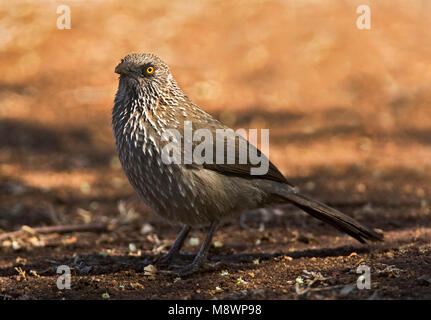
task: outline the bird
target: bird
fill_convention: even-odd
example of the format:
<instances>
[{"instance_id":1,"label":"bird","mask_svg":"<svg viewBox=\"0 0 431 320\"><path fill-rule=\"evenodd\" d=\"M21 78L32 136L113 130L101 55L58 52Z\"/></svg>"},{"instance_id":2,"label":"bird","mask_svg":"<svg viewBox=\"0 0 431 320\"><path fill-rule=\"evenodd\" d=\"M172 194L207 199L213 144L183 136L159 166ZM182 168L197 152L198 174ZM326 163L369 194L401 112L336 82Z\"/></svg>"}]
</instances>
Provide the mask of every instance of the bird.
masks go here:
<instances>
[{"instance_id":1,"label":"bird","mask_svg":"<svg viewBox=\"0 0 431 320\"><path fill-rule=\"evenodd\" d=\"M115 73L119 74L118 89L116 93L112 110L112 125L117 153L124 172L139 198L158 215L174 224L182 224L182 229L168 252L155 263L161 266L170 266L179 258L181 248L191 229L196 227L209 229L198 252L191 263L179 268L175 274L186 276L198 272L205 264L213 236L217 228L225 221L239 216L246 211L281 204L292 204L307 213L349 235L362 243L383 240L383 234L363 225L354 219L332 207L298 192L279 170L257 147L202 109L189 98L178 85L166 63L153 53L131 53L124 57L115 68ZM187 143L195 147L199 143L185 136L184 130L189 123L194 130L205 130L211 134L210 143L215 146L220 131L229 131L223 147L234 138L236 148L233 161L226 161L226 154L221 161L214 161L219 151L213 153L209 161L185 161L187 155L183 148ZM239 161L240 154L252 149L269 164L266 173L257 175L251 173L257 166L249 160ZM163 158L167 145L176 140L181 161L168 162ZM168 131L179 132L175 139L167 139Z\"/></svg>"}]
</instances>

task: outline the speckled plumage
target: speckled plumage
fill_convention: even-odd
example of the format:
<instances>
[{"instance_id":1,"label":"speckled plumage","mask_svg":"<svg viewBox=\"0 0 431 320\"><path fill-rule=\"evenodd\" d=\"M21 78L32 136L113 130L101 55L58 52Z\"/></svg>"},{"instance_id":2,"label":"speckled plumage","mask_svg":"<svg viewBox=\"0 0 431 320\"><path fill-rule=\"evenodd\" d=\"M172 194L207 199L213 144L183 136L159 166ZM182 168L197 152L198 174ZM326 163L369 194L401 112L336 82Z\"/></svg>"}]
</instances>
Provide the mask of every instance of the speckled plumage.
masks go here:
<instances>
[{"instance_id":1,"label":"speckled plumage","mask_svg":"<svg viewBox=\"0 0 431 320\"><path fill-rule=\"evenodd\" d=\"M127 177L141 199L159 215L173 222L179 222L194 226L208 225L215 219L227 218L241 213L244 209L255 208L264 198L264 192L243 178L227 177L214 170L205 169L202 165L164 164L161 160L161 150L165 143L161 138L163 131L170 128L182 129L186 120L193 119L193 129L212 126L213 130L226 127L197 106L180 90L165 64L154 55L128 55L122 63L142 65L149 63L155 64L155 72L161 75L155 75L151 82L141 83L134 78L120 76L119 88L115 100L113 111L113 125L117 149L120 160Z\"/></svg>"},{"instance_id":2,"label":"speckled plumage","mask_svg":"<svg viewBox=\"0 0 431 320\"><path fill-rule=\"evenodd\" d=\"M289 183L273 164L269 162L269 172L262 176L252 176L249 171L253 164L164 164L161 157L161 151L166 142L161 139L164 130L173 129L183 130L185 121L192 121L193 130L204 128L214 133L218 129L228 128L202 110L187 97L178 86L166 64L156 56L151 54L130 54L124 58L115 71L120 74L119 85L114 104L112 120L118 155L126 175L139 197L159 215L173 222L177 222L190 226L210 226L213 231L216 222L236 216L248 209L253 209L278 202L290 202L317 218L326 222L347 233L362 242L366 239L379 240L381 236L340 212L321 203L295 192ZM184 237L189 231L186 227L174 246L180 248ZM150 74L144 72L149 67L154 68L154 72ZM256 148L248 143L247 148ZM207 251L207 247L200 250Z\"/></svg>"}]
</instances>

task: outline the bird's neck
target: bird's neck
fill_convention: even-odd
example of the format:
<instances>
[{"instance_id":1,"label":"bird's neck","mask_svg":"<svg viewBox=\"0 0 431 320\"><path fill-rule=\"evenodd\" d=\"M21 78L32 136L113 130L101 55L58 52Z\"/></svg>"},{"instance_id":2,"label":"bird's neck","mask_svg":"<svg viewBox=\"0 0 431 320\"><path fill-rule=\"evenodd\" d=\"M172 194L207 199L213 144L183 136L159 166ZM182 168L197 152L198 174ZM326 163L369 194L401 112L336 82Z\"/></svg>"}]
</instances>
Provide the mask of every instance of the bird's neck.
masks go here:
<instances>
[{"instance_id":1,"label":"bird's neck","mask_svg":"<svg viewBox=\"0 0 431 320\"><path fill-rule=\"evenodd\" d=\"M179 127L184 116L184 103L187 103L188 99L177 86L176 83L172 83L165 91L161 91L156 87L148 88L138 91L128 91L119 89L116 96L113 111L113 119L114 133L118 141L128 141L130 145L137 147L150 137L156 138L160 138L165 130Z\"/></svg>"}]
</instances>

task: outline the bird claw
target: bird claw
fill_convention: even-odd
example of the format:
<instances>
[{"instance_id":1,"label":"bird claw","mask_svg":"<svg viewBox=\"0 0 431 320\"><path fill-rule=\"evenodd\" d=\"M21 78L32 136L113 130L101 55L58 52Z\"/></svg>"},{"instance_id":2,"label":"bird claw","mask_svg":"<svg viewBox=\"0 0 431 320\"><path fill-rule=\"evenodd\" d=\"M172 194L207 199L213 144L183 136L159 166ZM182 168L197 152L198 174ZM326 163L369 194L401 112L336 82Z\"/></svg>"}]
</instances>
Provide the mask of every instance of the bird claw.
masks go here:
<instances>
[{"instance_id":1,"label":"bird claw","mask_svg":"<svg viewBox=\"0 0 431 320\"><path fill-rule=\"evenodd\" d=\"M158 267L162 266L163 267L169 267L179 255L175 254L168 252L168 253L162 256L158 259L156 260L154 264Z\"/></svg>"},{"instance_id":2,"label":"bird claw","mask_svg":"<svg viewBox=\"0 0 431 320\"><path fill-rule=\"evenodd\" d=\"M178 276L188 276L200 271L201 267L203 266L202 263L192 263L185 266L179 270L177 272Z\"/></svg>"},{"instance_id":3,"label":"bird claw","mask_svg":"<svg viewBox=\"0 0 431 320\"><path fill-rule=\"evenodd\" d=\"M181 267L177 265L171 265L171 270L160 270L158 271L162 274L166 274L181 277L189 276L197 272L203 271L208 272L214 271L224 264L223 262L210 263L204 262L194 262L185 266Z\"/></svg>"}]
</instances>

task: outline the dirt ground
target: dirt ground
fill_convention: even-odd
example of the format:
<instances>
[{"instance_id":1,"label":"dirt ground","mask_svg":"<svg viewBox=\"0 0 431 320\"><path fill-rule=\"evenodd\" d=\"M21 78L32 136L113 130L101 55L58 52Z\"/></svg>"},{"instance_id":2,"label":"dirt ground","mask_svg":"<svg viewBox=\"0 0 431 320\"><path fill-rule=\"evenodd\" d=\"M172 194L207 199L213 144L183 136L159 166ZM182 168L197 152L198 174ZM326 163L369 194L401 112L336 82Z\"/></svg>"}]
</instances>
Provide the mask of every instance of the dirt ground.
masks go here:
<instances>
[{"instance_id":1,"label":"dirt ground","mask_svg":"<svg viewBox=\"0 0 431 320\"><path fill-rule=\"evenodd\" d=\"M57 3L50 1L33 3L18 1L0 4L0 55L2 77L0 81L0 234L28 227L77 224L108 223L109 231L41 234L29 232L0 240L0 299L431 299L431 70L430 1L380 1L372 6L372 29L364 31L356 29L356 1L306 1L189 2L153 1L149 2L71 1L71 30L57 30ZM183 278L152 272L148 266L169 248L180 229L157 217L137 199L123 174L115 153L110 115L117 82L114 67L124 55L131 52L154 52L167 61L181 87L200 106L235 128L270 128L270 159L301 191L333 206L369 226L384 231L385 242L363 245L290 206L249 213L222 226L215 235L210 252L208 268L194 276ZM204 237L204 230L193 230L185 245L181 265L189 262ZM58 265L68 265L71 270L71 289L57 289ZM360 265L370 267L371 289L359 290L356 285Z\"/></svg>"}]
</instances>

